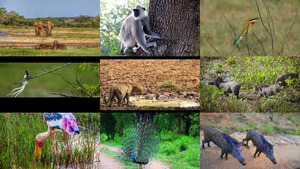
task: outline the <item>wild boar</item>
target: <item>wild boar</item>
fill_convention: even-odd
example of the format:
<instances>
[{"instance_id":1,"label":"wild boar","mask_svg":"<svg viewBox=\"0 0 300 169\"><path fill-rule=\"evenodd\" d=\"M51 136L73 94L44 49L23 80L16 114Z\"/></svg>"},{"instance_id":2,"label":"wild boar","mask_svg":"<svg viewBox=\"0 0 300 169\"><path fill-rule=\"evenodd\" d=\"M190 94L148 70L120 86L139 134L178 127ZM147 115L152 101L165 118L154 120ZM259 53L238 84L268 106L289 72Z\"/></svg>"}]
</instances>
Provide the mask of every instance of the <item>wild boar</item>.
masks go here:
<instances>
[{"instance_id":1,"label":"wild boar","mask_svg":"<svg viewBox=\"0 0 300 169\"><path fill-rule=\"evenodd\" d=\"M241 143L240 143L235 139L228 135L222 131L216 128L212 127L205 127L204 130L204 140L202 140L202 146L204 149L204 144L207 143L210 148L209 142L211 141L219 147L221 148L221 156L219 157L223 158L224 153L227 160L227 155L230 154L235 158L243 165L245 165L246 164L242 156L240 146L241 148Z\"/></svg>"},{"instance_id":2,"label":"wild boar","mask_svg":"<svg viewBox=\"0 0 300 169\"><path fill-rule=\"evenodd\" d=\"M220 77L219 76L217 77L212 81L207 84L211 85L215 85L217 86L219 90L223 88L225 89L225 94L229 93L233 93L236 97L237 95L237 99L239 99L239 92L241 85L235 81L225 81Z\"/></svg>"},{"instance_id":3,"label":"wild boar","mask_svg":"<svg viewBox=\"0 0 300 169\"><path fill-rule=\"evenodd\" d=\"M283 74L277 77L276 80L280 86L286 86L287 85L285 81L287 79L290 77L292 78L290 79L298 79L299 78L297 74L293 73L287 73Z\"/></svg>"},{"instance_id":4,"label":"wild boar","mask_svg":"<svg viewBox=\"0 0 300 169\"><path fill-rule=\"evenodd\" d=\"M277 163L274 157L273 152L273 145L272 145L267 141L263 135L262 135L257 131L253 129L249 129L247 132L246 139L245 137L242 141L243 144L245 140L246 141L248 142L245 145L249 148L248 143L249 140L251 140L253 144L257 147L256 150L255 155L254 153L254 158L256 158L256 154L258 153L258 157L262 151L273 163L273 164L277 164Z\"/></svg>"},{"instance_id":5,"label":"wild boar","mask_svg":"<svg viewBox=\"0 0 300 169\"><path fill-rule=\"evenodd\" d=\"M266 84L264 84L259 87L260 97L264 97L264 96L268 97L269 96L276 95L280 90L280 86L277 84L272 85Z\"/></svg>"}]
</instances>

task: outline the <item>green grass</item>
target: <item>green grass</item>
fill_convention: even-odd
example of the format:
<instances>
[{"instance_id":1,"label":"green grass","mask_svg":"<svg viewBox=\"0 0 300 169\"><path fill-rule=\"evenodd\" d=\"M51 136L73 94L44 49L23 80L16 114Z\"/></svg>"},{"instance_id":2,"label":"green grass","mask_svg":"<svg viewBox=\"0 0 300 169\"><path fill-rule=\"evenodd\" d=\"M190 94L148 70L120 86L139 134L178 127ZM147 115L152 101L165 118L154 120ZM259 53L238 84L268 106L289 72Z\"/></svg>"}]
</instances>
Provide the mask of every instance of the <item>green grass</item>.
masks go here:
<instances>
[{"instance_id":1,"label":"green grass","mask_svg":"<svg viewBox=\"0 0 300 169\"><path fill-rule=\"evenodd\" d=\"M99 48L69 48L66 50L37 50L34 48L0 48L0 56L98 56L100 55L100 51Z\"/></svg>"},{"instance_id":2,"label":"green grass","mask_svg":"<svg viewBox=\"0 0 300 169\"><path fill-rule=\"evenodd\" d=\"M33 157L35 148L34 141L37 134L47 131L47 125L43 120L42 113L0 113L0 133L1 131L0 140L0 149L1 147L0 156L0 168L32 168ZM94 113L74 113L78 126L82 126L80 135L79 135L77 144L80 146L80 149L71 144L73 140L71 136L68 136L71 155L69 159L69 167L76 168L86 168L86 166L94 161L94 154L97 153L96 148L95 140L100 136L95 133L99 133L100 114ZM67 154L67 147L65 143L65 133L56 132L55 137L55 145L56 153L55 158L56 164L65 165ZM50 138L46 139L42 151L42 157L37 159L36 164L40 168L49 168L52 164L52 139Z\"/></svg>"},{"instance_id":3,"label":"green grass","mask_svg":"<svg viewBox=\"0 0 300 169\"><path fill-rule=\"evenodd\" d=\"M100 38L100 35L98 34L56 34L58 35L53 35L52 38Z\"/></svg>"},{"instance_id":4,"label":"green grass","mask_svg":"<svg viewBox=\"0 0 300 169\"><path fill-rule=\"evenodd\" d=\"M232 30L227 22L218 6L220 5L222 10L232 26L235 33L237 34L245 20L250 17L259 17L257 10L256 4L254 0L249 1L233 0L230 1L226 0L210 1L204 0L204 5L202 9L200 26L201 28L200 49L201 47L200 56L214 56L218 55L205 39L202 35L204 35L223 57L229 55L234 43ZM275 30L274 51L274 55L277 56L292 24L295 14L296 9L300 4L300 0L293 0L289 1L281 0L264 0L271 14L274 24ZM272 55L271 39L264 27L261 20L258 20L254 25L248 36L248 45L259 54L258 55L264 55L263 51L259 43L253 35L253 31L263 45L267 55ZM300 32L298 31L300 28L299 16L299 12L284 48L283 55L294 56L299 52L300 40L299 42ZM241 53L236 46L232 55L237 56L245 56L249 54L246 45L241 42L237 46L241 48ZM265 25L268 27L267 18L267 12L260 2L262 1L258 1L260 6L261 6L260 11ZM251 51L251 56L257 55ZM246 42L245 37L242 41Z\"/></svg>"},{"instance_id":5,"label":"green grass","mask_svg":"<svg viewBox=\"0 0 300 169\"><path fill-rule=\"evenodd\" d=\"M13 84L23 80L23 76L25 75L25 70L29 71L29 75L34 76L43 73L40 66L41 65L48 70L55 69L67 63L40 63L40 65L37 63L0 63L0 97L6 97L13 89L21 86L21 84ZM50 94L51 92L60 93L73 96L73 94L81 96L79 91L77 91L73 88L59 76L52 73L49 73L42 76L29 80L29 84L26 86L24 91L16 97L58 97L55 95ZM72 63L72 64L54 72L59 74L63 76L67 81L74 83L76 82L76 75L82 84L95 85L99 85L99 78L97 78L96 73L92 71L88 70L83 70L79 67L81 63ZM94 65L97 66L97 64Z\"/></svg>"},{"instance_id":6,"label":"green grass","mask_svg":"<svg viewBox=\"0 0 300 169\"><path fill-rule=\"evenodd\" d=\"M300 59L295 57L260 57L230 57L219 59L211 59L208 57L201 59L201 80L211 80L218 76L227 77L229 80L236 81L241 84L240 97L247 98L243 100L238 100L224 95L222 90L218 90L217 86L208 85L205 83L200 83L201 98L200 100L201 110L208 112L283 112L298 112L300 108L299 106L300 94L300 83L295 83L282 88L280 93L273 97L276 99L259 98L259 87L263 84L275 84L278 76L287 72L300 74Z\"/></svg>"}]
</instances>

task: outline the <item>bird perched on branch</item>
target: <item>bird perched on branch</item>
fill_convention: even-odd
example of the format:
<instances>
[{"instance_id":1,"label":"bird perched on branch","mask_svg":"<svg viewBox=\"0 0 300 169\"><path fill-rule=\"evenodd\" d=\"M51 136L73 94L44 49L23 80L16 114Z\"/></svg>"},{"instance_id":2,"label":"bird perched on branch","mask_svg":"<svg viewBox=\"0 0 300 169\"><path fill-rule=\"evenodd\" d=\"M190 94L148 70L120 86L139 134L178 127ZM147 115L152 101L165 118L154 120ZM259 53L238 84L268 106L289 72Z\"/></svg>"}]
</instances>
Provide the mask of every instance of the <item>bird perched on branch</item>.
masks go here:
<instances>
[{"instance_id":1,"label":"bird perched on branch","mask_svg":"<svg viewBox=\"0 0 300 169\"><path fill-rule=\"evenodd\" d=\"M143 165L148 164L150 158L157 152L158 146L158 142L157 133L154 128L153 124L149 121L144 121L140 120L140 122L136 123L135 128L131 128L129 132L130 132L130 134L122 144L122 155L126 160L131 161L140 165L140 169Z\"/></svg>"},{"instance_id":2,"label":"bird perched on branch","mask_svg":"<svg viewBox=\"0 0 300 169\"><path fill-rule=\"evenodd\" d=\"M66 133L66 137L68 153L66 167L68 162L68 158L70 155L70 153L68 141L68 134L72 135L75 133L79 134L80 132L78 128L76 120L72 113L44 113L44 119L46 122L48 126L48 131L46 132L41 133L37 135L34 141L35 145L35 151L34 155L33 166L34 166L37 154L41 157L42 147L43 147L43 143L46 139L52 135L53 149L53 160L55 156L54 141L54 132L57 131L63 131Z\"/></svg>"},{"instance_id":3,"label":"bird perched on branch","mask_svg":"<svg viewBox=\"0 0 300 169\"><path fill-rule=\"evenodd\" d=\"M242 26L241 29L240 33L236 36L234 43L234 45L232 49L230 54L231 54L236 46L244 36L248 34L248 33L252 28L255 22L259 19L261 18L258 17L251 17L247 19Z\"/></svg>"}]
</instances>

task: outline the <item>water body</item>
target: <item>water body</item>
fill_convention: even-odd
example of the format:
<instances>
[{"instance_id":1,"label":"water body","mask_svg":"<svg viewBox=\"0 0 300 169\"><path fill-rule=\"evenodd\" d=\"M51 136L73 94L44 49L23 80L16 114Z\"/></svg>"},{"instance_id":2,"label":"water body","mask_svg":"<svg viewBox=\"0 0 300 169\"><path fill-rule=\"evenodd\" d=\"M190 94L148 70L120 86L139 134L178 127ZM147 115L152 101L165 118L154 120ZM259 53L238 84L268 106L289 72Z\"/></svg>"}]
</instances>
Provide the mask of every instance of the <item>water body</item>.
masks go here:
<instances>
[{"instance_id":1,"label":"water body","mask_svg":"<svg viewBox=\"0 0 300 169\"><path fill-rule=\"evenodd\" d=\"M7 34L2 32L0 32L0 37L13 36L11 34Z\"/></svg>"},{"instance_id":2,"label":"water body","mask_svg":"<svg viewBox=\"0 0 300 169\"><path fill-rule=\"evenodd\" d=\"M137 107L142 107L146 106L153 107L184 107L199 107L200 105L200 103L199 102L195 102L195 100L179 100L164 102L157 102L153 100L139 100L141 101L133 102Z\"/></svg>"}]
</instances>

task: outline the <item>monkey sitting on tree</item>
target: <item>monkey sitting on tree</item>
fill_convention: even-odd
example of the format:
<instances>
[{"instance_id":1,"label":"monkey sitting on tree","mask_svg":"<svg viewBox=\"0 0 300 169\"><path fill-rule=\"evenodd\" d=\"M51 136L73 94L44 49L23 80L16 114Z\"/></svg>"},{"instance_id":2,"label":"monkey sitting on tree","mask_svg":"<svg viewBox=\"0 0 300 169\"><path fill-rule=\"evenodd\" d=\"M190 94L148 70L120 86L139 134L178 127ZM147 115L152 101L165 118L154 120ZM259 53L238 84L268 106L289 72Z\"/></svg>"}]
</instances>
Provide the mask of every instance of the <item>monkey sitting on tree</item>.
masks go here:
<instances>
[{"instance_id":1,"label":"monkey sitting on tree","mask_svg":"<svg viewBox=\"0 0 300 169\"><path fill-rule=\"evenodd\" d=\"M142 47L143 50L147 53L151 55L154 55L153 51L147 47L153 46L155 47L157 46L156 42L146 43L149 42L155 38L162 39L166 40L167 39L155 33L150 30L149 22L149 18L146 13L145 11L145 7L138 5L133 9L133 13L129 16L126 19L121 27L120 36L121 41L120 52L123 53L126 51L125 48L132 48L137 46L137 44ZM146 42L146 39L145 35L146 35L151 38Z\"/></svg>"}]
</instances>

